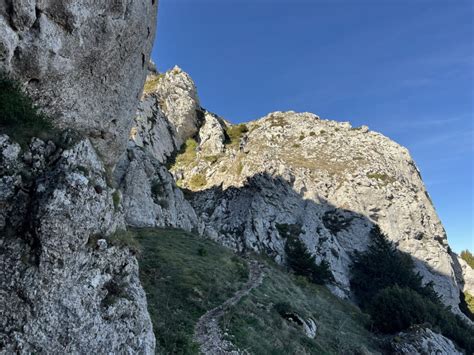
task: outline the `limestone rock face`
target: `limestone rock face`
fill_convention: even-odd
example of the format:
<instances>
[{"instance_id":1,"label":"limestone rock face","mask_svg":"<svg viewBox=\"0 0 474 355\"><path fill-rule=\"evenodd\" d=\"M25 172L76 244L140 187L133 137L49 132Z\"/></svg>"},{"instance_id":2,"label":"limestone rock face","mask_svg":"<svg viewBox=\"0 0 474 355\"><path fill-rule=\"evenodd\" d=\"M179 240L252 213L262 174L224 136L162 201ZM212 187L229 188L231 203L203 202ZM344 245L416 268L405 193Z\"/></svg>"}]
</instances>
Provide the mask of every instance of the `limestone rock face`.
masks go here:
<instances>
[{"instance_id":1,"label":"limestone rock face","mask_svg":"<svg viewBox=\"0 0 474 355\"><path fill-rule=\"evenodd\" d=\"M223 121L218 117L210 112L206 111L204 115L204 123L199 131L200 149L209 156L218 155L224 152L224 148L225 136L224 129L225 125Z\"/></svg>"},{"instance_id":2,"label":"limestone rock face","mask_svg":"<svg viewBox=\"0 0 474 355\"><path fill-rule=\"evenodd\" d=\"M214 135L210 130L199 132L200 141L194 159L177 160L171 171L183 187L194 191L192 203L204 226L204 233L221 242L238 250L250 249L268 254L280 262L284 262L284 238L279 231L279 225L296 225L301 232L300 237L319 262L325 259L329 264L336 280L333 291L343 297L349 295L349 268L352 252L365 250L369 242L368 235L374 224L378 224L386 235L403 251L411 255L425 282L433 281L437 292L441 295L445 303L457 309L459 302L459 263L455 262L448 246L445 232L424 186L419 172L407 149L378 133L372 132L366 127L353 128L350 124L324 120L310 113L290 112L274 112L261 119L251 122L238 134L230 127L225 128L232 136L225 142L223 152L219 148L209 151L206 145L210 140L221 141L219 129Z\"/></svg>"},{"instance_id":3,"label":"limestone rock face","mask_svg":"<svg viewBox=\"0 0 474 355\"><path fill-rule=\"evenodd\" d=\"M155 342L151 322L148 314L145 294L139 282L137 260L129 249L106 242L109 234L125 226L122 210L114 196L116 192L107 184L106 169L88 139L70 143L70 148L64 150L35 138L27 150L23 151L5 135L0 135L0 311L0 352L11 353L154 353Z\"/></svg>"},{"instance_id":4,"label":"limestone rock face","mask_svg":"<svg viewBox=\"0 0 474 355\"><path fill-rule=\"evenodd\" d=\"M117 166L116 173L120 182L120 186L123 196L123 206L127 225L135 227L171 227L184 229L189 231L198 229L198 222L196 214L190 204L184 197L182 192L176 185L171 175L163 165L149 153L137 147L131 146Z\"/></svg>"},{"instance_id":5,"label":"limestone rock face","mask_svg":"<svg viewBox=\"0 0 474 355\"><path fill-rule=\"evenodd\" d=\"M159 99L154 95L146 95L140 103L138 113L134 120L134 124L131 130L130 137L131 142L136 146L144 149L150 153L155 159L164 164L179 148L174 125L169 121L161 109L159 103Z\"/></svg>"},{"instance_id":6,"label":"limestone rock face","mask_svg":"<svg viewBox=\"0 0 474 355\"><path fill-rule=\"evenodd\" d=\"M160 109L170 125L172 134L175 140L175 144L178 149L188 138L193 136L197 133L202 121L199 101L195 85L190 76L175 65L175 67L163 74L153 74L149 76L145 85L145 96L141 110L144 114L139 114L138 120L142 120L148 119L152 120L149 107L150 103L156 101ZM167 134L165 130L164 134Z\"/></svg>"},{"instance_id":7,"label":"limestone rock face","mask_svg":"<svg viewBox=\"0 0 474 355\"><path fill-rule=\"evenodd\" d=\"M400 333L394 339L391 344L393 352L397 354L406 354L435 355L439 354L462 355L463 353L458 350L453 343L453 342L442 335L434 332L427 328L417 328L406 332Z\"/></svg>"},{"instance_id":8,"label":"limestone rock face","mask_svg":"<svg viewBox=\"0 0 474 355\"><path fill-rule=\"evenodd\" d=\"M131 123L147 72L150 53L155 31L157 0L78 1L60 0L0 0L0 70L5 71L23 83L38 105L48 113L59 128L74 128L92 139L109 166L113 165L124 149Z\"/></svg>"}]
</instances>

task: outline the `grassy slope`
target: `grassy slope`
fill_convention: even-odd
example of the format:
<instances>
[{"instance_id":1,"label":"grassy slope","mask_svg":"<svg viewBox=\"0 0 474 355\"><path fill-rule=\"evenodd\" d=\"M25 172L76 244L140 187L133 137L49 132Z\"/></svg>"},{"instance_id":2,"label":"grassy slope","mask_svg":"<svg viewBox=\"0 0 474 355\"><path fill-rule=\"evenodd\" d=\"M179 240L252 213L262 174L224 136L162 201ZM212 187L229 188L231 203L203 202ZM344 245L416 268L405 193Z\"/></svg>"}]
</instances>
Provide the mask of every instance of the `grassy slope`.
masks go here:
<instances>
[{"instance_id":1,"label":"grassy slope","mask_svg":"<svg viewBox=\"0 0 474 355\"><path fill-rule=\"evenodd\" d=\"M252 292L250 296L243 299L222 321L221 325L235 344L253 354L290 354L359 353L366 349L375 352L379 349L372 336L363 326L366 318L354 307L336 298L324 287L310 284L303 279L290 275L271 261L264 260L267 266L266 274L263 284ZM228 250L212 242L179 230L163 229L145 229L134 231L143 248L140 264L141 279L147 294L148 306L153 322L158 345L163 353L198 353L198 347L192 342L193 328L198 318L208 310L220 304L242 286L246 280L248 272L242 259L234 255ZM318 335L314 341L306 337L299 326L294 326L286 321L273 309L273 305L279 302L288 302L300 315L313 317L318 322Z\"/></svg>"},{"instance_id":2,"label":"grassy slope","mask_svg":"<svg viewBox=\"0 0 474 355\"><path fill-rule=\"evenodd\" d=\"M164 353L176 353L181 354L198 353L197 346L192 341L194 326L199 317L208 310L222 303L245 283L248 273L247 266L243 260L235 256L229 251L208 240L203 240L181 230L163 229L145 229L134 231L142 247L142 253L139 260L140 268L140 276L147 295L148 307L153 323L159 349Z\"/></svg>"},{"instance_id":3,"label":"grassy slope","mask_svg":"<svg viewBox=\"0 0 474 355\"><path fill-rule=\"evenodd\" d=\"M309 283L305 278L289 274L271 261L266 261L267 266L267 274L261 287L254 290L252 294L235 307L221 322L221 327L229 334L229 338L241 349L246 349L252 354L362 354L368 352L377 353L380 349L372 334L364 328L364 324L368 321L368 317L360 312L357 308L346 302L339 299L332 295L326 287ZM276 311L273 306L280 302L290 304L291 310L305 318L312 317L316 322L318 327L316 339L310 339L303 334L302 328L286 321Z\"/></svg>"}]
</instances>

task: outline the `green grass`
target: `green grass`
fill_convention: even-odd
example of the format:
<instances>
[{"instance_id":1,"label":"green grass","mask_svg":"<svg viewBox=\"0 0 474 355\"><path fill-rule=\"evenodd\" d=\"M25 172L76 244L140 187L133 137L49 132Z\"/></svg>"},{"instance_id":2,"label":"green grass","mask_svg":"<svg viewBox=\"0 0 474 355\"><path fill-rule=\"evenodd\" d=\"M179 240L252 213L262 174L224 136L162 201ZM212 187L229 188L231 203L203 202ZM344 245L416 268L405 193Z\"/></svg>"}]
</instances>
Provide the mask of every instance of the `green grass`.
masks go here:
<instances>
[{"instance_id":1,"label":"green grass","mask_svg":"<svg viewBox=\"0 0 474 355\"><path fill-rule=\"evenodd\" d=\"M296 277L286 272L273 262L266 260L267 274L261 286L253 290L249 297L244 299L228 313L222 321L221 326L229 335L229 339L241 349L245 349L252 354L350 354L364 353L367 349L374 354L381 351L374 335L364 328L368 321L368 316L362 313L355 307L333 296L326 287L312 284L302 277ZM318 328L315 339L308 338L303 332L301 327L288 322L279 315L276 304L287 304L294 311L304 318L311 317L316 321Z\"/></svg>"},{"instance_id":2,"label":"green grass","mask_svg":"<svg viewBox=\"0 0 474 355\"><path fill-rule=\"evenodd\" d=\"M389 183L393 183L395 180L394 178L386 174L382 173L367 173L367 177L371 179L379 180L387 184Z\"/></svg>"},{"instance_id":3,"label":"green grass","mask_svg":"<svg viewBox=\"0 0 474 355\"><path fill-rule=\"evenodd\" d=\"M41 113L17 83L11 80L4 75L0 73L0 132L8 135L15 141L19 143L23 148L28 145L32 137L36 137L45 141L51 140L57 143L60 139L60 132L54 128L50 118Z\"/></svg>"},{"instance_id":4,"label":"green grass","mask_svg":"<svg viewBox=\"0 0 474 355\"><path fill-rule=\"evenodd\" d=\"M226 144L234 147L239 145L241 137L243 136L243 134L248 132L248 127L244 124L240 124L236 125L233 125L226 128L225 131L228 137Z\"/></svg>"},{"instance_id":5,"label":"green grass","mask_svg":"<svg viewBox=\"0 0 474 355\"><path fill-rule=\"evenodd\" d=\"M217 306L233 295L247 280L248 272L245 262L240 258L234 255L227 249L222 247L211 241L202 239L184 231L171 229L141 229L133 231L142 248L142 253L139 259L141 280L147 294L148 307L153 323L158 346L157 352L168 354L198 354L198 347L192 340L195 322L208 310Z\"/></svg>"},{"instance_id":6,"label":"green grass","mask_svg":"<svg viewBox=\"0 0 474 355\"><path fill-rule=\"evenodd\" d=\"M207 181L205 176L201 174L194 174L189 180L189 185L192 190L195 190L203 187L206 185Z\"/></svg>"},{"instance_id":7,"label":"green grass","mask_svg":"<svg viewBox=\"0 0 474 355\"><path fill-rule=\"evenodd\" d=\"M362 353L366 350L376 353L380 350L374 335L364 328L369 319L355 307L337 298L329 292L327 288L309 283L303 278L289 274L273 262L262 258L267 268L263 284L255 289L229 312L222 320L221 328L228 333L229 339L241 349L246 349L252 354L323 354ZM198 354L198 347L192 340L195 323L206 311L220 305L246 282L248 275L247 267L244 261L227 249L211 241L180 230L170 229L142 229L132 231L141 245L142 252L139 259L141 280L147 294L148 306L153 323L159 352L169 354ZM301 328L283 319L275 305L281 303L287 304L302 317L311 317L317 322L318 328L316 339L310 339L304 335Z\"/></svg>"},{"instance_id":8,"label":"green grass","mask_svg":"<svg viewBox=\"0 0 474 355\"><path fill-rule=\"evenodd\" d=\"M147 94L151 93L152 92L156 89L156 87L161 80L164 76L164 74L154 74L150 76L148 76L146 81L144 85L144 93Z\"/></svg>"},{"instance_id":9,"label":"green grass","mask_svg":"<svg viewBox=\"0 0 474 355\"><path fill-rule=\"evenodd\" d=\"M192 138L188 138L181 148L179 153L177 154L175 158L170 161L168 168L172 168L175 166L187 166L195 162L197 157L197 150L198 144L196 140Z\"/></svg>"}]
</instances>

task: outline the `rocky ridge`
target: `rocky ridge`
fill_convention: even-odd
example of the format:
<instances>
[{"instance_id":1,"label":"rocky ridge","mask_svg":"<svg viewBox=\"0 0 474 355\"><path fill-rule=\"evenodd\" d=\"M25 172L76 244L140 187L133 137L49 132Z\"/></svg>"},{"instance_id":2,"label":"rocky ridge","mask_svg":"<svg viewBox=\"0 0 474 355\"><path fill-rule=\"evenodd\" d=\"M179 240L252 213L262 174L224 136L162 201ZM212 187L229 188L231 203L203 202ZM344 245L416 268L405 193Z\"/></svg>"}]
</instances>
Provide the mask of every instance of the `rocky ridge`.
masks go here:
<instances>
[{"instance_id":1,"label":"rocky ridge","mask_svg":"<svg viewBox=\"0 0 474 355\"><path fill-rule=\"evenodd\" d=\"M350 297L349 268L352 252L364 250L368 243L368 234L374 224L378 224L399 249L411 255L425 282L433 281L435 288L446 304L458 309L460 289L471 290L472 278L450 250L444 230L422 181L419 171L406 148L365 127L352 127L349 123L321 119L312 113L276 112L244 125L232 125L218 116L200 108L193 114L197 101L194 83L180 86L193 88L181 97L189 101L179 109L188 108L192 128L176 139L177 126L185 123L166 119L170 113L164 113L163 102L169 102L165 88L175 80L192 80L177 67L165 74L148 79L148 91L142 103L147 105L147 114L138 115L134 127L132 141L160 161L173 161L170 170L180 187L184 189L198 217L199 229L202 233L238 251L252 250L268 254L279 262L284 262L284 237L281 232L281 226L293 226L300 231L300 237L319 262L323 260L328 262L336 281L331 290L342 297ZM179 141L185 142L177 155Z\"/></svg>"}]
</instances>

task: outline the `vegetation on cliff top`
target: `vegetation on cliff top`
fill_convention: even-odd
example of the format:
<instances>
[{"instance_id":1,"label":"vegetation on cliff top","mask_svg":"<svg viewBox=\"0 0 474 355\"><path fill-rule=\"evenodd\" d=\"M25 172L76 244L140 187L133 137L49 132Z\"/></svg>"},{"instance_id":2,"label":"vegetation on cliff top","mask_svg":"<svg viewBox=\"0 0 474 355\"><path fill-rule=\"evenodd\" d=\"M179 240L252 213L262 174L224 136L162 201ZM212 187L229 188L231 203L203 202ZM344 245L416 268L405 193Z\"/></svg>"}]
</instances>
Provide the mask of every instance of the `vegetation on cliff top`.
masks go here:
<instances>
[{"instance_id":1,"label":"vegetation on cliff top","mask_svg":"<svg viewBox=\"0 0 474 355\"><path fill-rule=\"evenodd\" d=\"M466 262L470 267L474 269L474 256L470 251L466 249L467 250L463 250L460 255L463 260L466 261Z\"/></svg>"}]
</instances>

